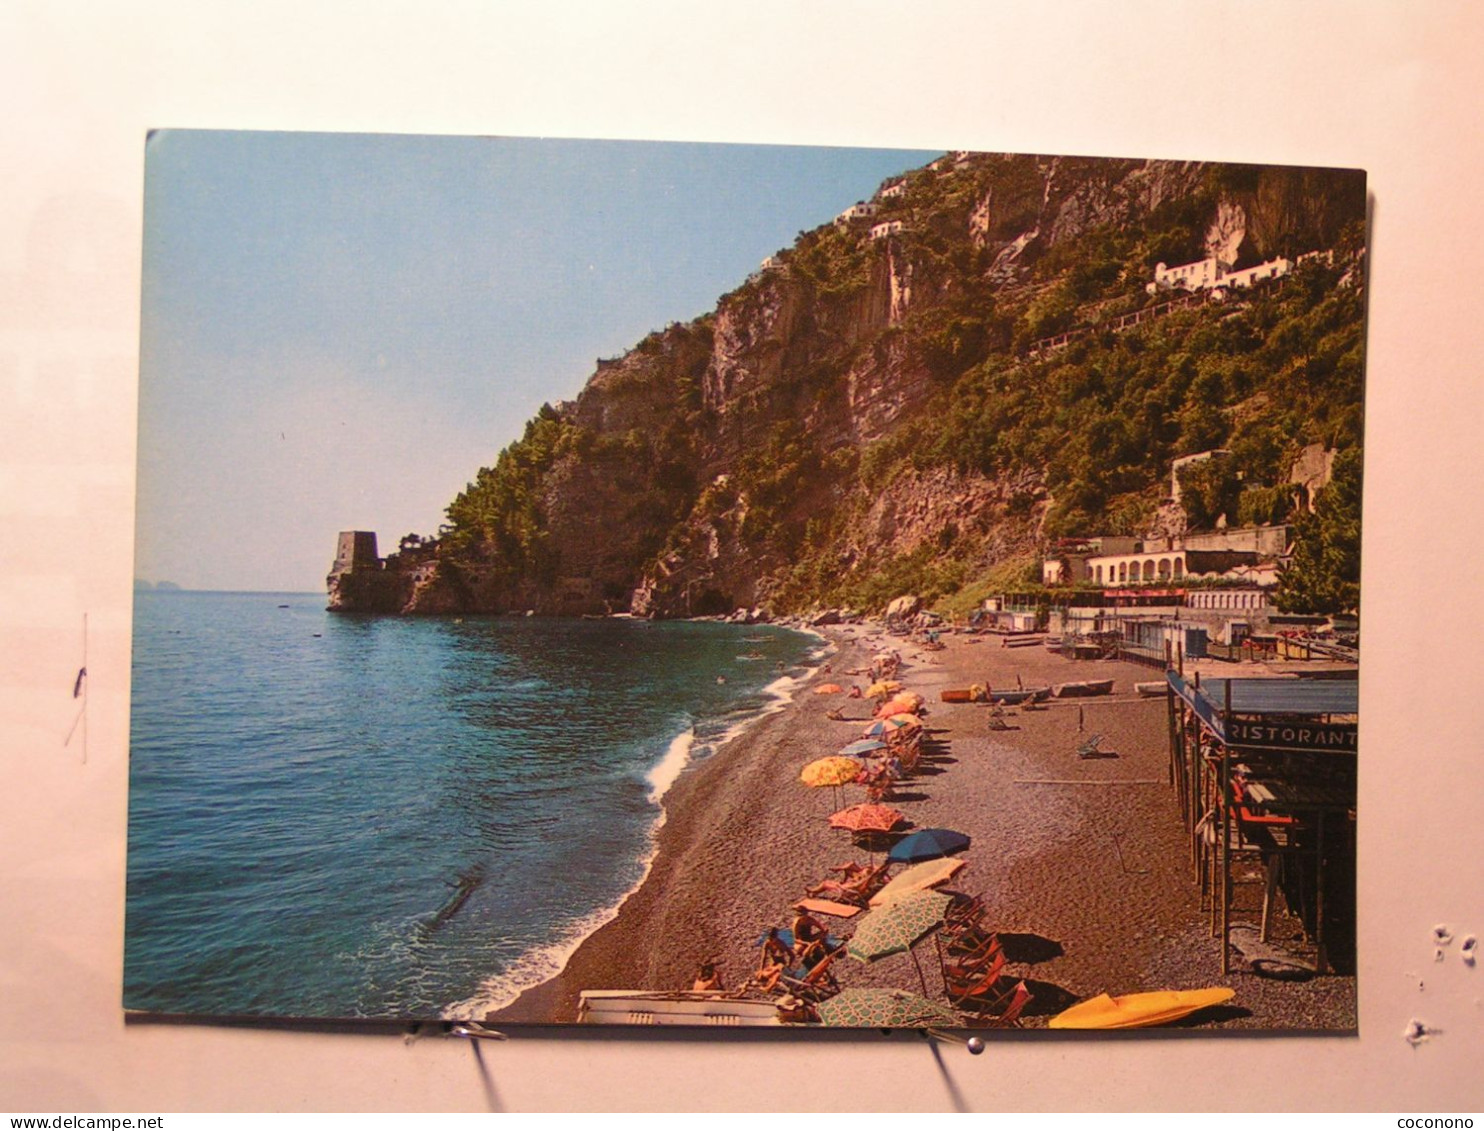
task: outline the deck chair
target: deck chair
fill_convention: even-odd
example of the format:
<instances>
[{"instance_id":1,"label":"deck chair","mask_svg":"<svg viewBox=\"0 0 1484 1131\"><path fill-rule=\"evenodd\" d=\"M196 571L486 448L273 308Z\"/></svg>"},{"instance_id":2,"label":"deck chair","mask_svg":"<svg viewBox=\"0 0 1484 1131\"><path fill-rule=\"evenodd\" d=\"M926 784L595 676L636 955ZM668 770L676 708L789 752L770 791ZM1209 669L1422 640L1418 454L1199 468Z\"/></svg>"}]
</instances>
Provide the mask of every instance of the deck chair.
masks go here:
<instances>
[{"instance_id":1,"label":"deck chair","mask_svg":"<svg viewBox=\"0 0 1484 1131\"><path fill-rule=\"evenodd\" d=\"M1104 756L1107 752L1100 749L1104 737L1099 733L1094 733L1078 745L1076 751L1079 758L1093 758Z\"/></svg>"},{"instance_id":2,"label":"deck chair","mask_svg":"<svg viewBox=\"0 0 1484 1131\"><path fill-rule=\"evenodd\" d=\"M980 921L974 921L958 924L948 924L939 932L948 953L955 956L977 953L997 945L999 941L997 932Z\"/></svg>"},{"instance_id":3,"label":"deck chair","mask_svg":"<svg viewBox=\"0 0 1484 1131\"><path fill-rule=\"evenodd\" d=\"M1008 731L1012 729L1002 715L997 715L992 713L988 719L988 729L991 731Z\"/></svg>"},{"instance_id":4,"label":"deck chair","mask_svg":"<svg viewBox=\"0 0 1484 1131\"><path fill-rule=\"evenodd\" d=\"M809 968L797 967L783 973L777 983L799 999L816 1003L833 996L841 990L831 968L834 960L843 949L844 944L840 944Z\"/></svg>"},{"instance_id":5,"label":"deck chair","mask_svg":"<svg viewBox=\"0 0 1484 1131\"><path fill-rule=\"evenodd\" d=\"M875 867L864 869L847 879L838 880L826 878L818 884L806 889L806 895L815 898L826 898L844 903L866 906L870 898L885 885L888 865L884 863Z\"/></svg>"},{"instance_id":6,"label":"deck chair","mask_svg":"<svg viewBox=\"0 0 1484 1131\"><path fill-rule=\"evenodd\" d=\"M942 970L946 984L965 984L988 975L998 976L1007 961L997 939L994 945L972 956L967 956L956 962L943 962Z\"/></svg>"},{"instance_id":7,"label":"deck chair","mask_svg":"<svg viewBox=\"0 0 1484 1131\"><path fill-rule=\"evenodd\" d=\"M988 909L980 896L958 896L955 901L946 909L944 919L944 932L949 933L972 925L977 926Z\"/></svg>"},{"instance_id":8,"label":"deck chair","mask_svg":"<svg viewBox=\"0 0 1484 1131\"><path fill-rule=\"evenodd\" d=\"M998 962L992 962L981 971L971 976L960 978L945 976L945 988L950 1001L955 1008L971 1012L1002 1012L1007 998L1005 993L996 993L995 986L1002 974L1004 962L1002 954Z\"/></svg>"},{"instance_id":9,"label":"deck chair","mask_svg":"<svg viewBox=\"0 0 1484 1131\"><path fill-rule=\"evenodd\" d=\"M993 1017L989 1021L989 1028L1021 1028L1021 1015L1026 1006L1034 999L1024 981L1019 981L1012 991L1008 1003Z\"/></svg>"}]
</instances>

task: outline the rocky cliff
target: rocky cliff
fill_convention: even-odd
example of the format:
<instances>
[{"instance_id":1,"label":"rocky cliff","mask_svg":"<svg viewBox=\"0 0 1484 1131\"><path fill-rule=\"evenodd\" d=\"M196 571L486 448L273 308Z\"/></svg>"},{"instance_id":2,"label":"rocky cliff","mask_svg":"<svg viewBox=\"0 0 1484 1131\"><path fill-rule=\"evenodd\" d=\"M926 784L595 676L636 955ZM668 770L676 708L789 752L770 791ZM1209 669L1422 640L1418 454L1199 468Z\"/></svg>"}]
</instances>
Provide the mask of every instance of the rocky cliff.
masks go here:
<instances>
[{"instance_id":1,"label":"rocky cliff","mask_svg":"<svg viewBox=\"0 0 1484 1131\"><path fill-rule=\"evenodd\" d=\"M1158 162L953 154L882 187L873 217L809 230L700 319L652 333L622 357L601 363L576 401L548 408L452 502L433 562L387 611L513 610L569 614L629 609L652 615L707 614L760 605L782 613L825 602L871 605L901 586L943 599L1028 570L1048 535L1135 532L1157 516L1170 458L1183 452L1231 446L1246 484L1267 485L1304 445L1359 446L1361 310L1355 267L1363 248L1364 175L1352 172ZM1146 288L1156 263L1179 264L1214 255L1235 267L1315 251L1332 253L1277 285L1167 314ZM1151 318L1115 334L1116 319L1144 309ZM1051 336L1081 328L1077 344L1054 351Z\"/></svg>"}]
</instances>

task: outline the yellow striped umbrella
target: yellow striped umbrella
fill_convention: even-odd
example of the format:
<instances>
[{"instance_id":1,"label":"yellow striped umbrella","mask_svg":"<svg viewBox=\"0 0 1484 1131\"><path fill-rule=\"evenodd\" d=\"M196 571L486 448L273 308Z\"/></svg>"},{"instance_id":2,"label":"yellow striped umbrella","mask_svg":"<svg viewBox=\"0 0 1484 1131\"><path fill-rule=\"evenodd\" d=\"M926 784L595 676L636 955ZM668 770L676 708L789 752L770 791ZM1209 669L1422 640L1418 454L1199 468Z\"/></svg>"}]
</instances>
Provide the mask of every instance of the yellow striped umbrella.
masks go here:
<instances>
[{"instance_id":1,"label":"yellow striped umbrella","mask_svg":"<svg viewBox=\"0 0 1484 1131\"><path fill-rule=\"evenodd\" d=\"M930 888L946 881L967 865L962 859L944 857L926 861L908 868L894 878L870 899L870 906L875 907L886 905L912 893Z\"/></svg>"}]
</instances>

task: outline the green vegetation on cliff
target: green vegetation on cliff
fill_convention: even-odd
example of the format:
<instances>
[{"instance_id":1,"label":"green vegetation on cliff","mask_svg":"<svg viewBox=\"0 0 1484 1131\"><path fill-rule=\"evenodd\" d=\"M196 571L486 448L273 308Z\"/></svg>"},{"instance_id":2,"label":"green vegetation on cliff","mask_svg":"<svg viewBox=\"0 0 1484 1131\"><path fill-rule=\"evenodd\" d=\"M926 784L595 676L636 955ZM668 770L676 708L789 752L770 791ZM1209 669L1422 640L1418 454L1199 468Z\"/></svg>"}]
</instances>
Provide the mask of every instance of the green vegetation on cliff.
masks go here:
<instances>
[{"instance_id":1,"label":"green vegetation on cliff","mask_svg":"<svg viewBox=\"0 0 1484 1131\"><path fill-rule=\"evenodd\" d=\"M705 612L764 601L780 613L826 603L871 608L906 590L952 607L972 601L989 578L1027 579L1045 538L1144 533L1157 518L1173 458L1218 447L1232 458L1186 467L1180 485L1190 525L1293 521L1299 549L1283 580L1286 608L1353 608L1358 590L1358 492L1363 398L1363 177L1337 171L978 156L911 173L872 222L902 220L902 231L874 240L863 227L828 225L807 233L703 320L650 335L621 360L603 364L574 407L548 408L448 507L447 558L483 577L482 602L496 608L516 589L529 601L565 588L612 605L646 583L660 612ZM1215 231L1241 266L1318 250L1280 283L1233 291L1225 301L1164 309L1170 295L1145 293L1155 266L1201 259ZM1335 485L1320 494L1316 513L1299 512L1286 472L1299 451L1316 442L1338 451ZM1114 320L1159 307L1137 324L1115 331ZM1071 331L1070 343L1038 349L1041 339Z\"/></svg>"}]
</instances>

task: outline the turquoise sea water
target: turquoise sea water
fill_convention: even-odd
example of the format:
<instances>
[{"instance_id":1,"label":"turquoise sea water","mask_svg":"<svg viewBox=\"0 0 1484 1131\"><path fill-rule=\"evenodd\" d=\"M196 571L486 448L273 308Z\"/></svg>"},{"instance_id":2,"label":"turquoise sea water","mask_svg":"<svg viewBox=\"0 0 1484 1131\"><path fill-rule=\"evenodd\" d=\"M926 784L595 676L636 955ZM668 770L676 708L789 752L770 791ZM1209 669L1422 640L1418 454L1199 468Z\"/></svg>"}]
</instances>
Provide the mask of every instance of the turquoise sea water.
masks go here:
<instances>
[{"instance_id":1,"label":"turquoise sea water","mask_svg":"<svg viewBox=\"0 0 1484 1131\"><path fill-rule=\"evenodd\" d=\"M663 793L682 767L783 699L818 656L819 641L785 629L700 623L522 618L382 618L326 613L321 594L142 593L136 598L125 973L126 1008L171 1013L329 1017L427 1017L479 1014L550 974L644 876Z\"/></svg>"}]
</instances>

